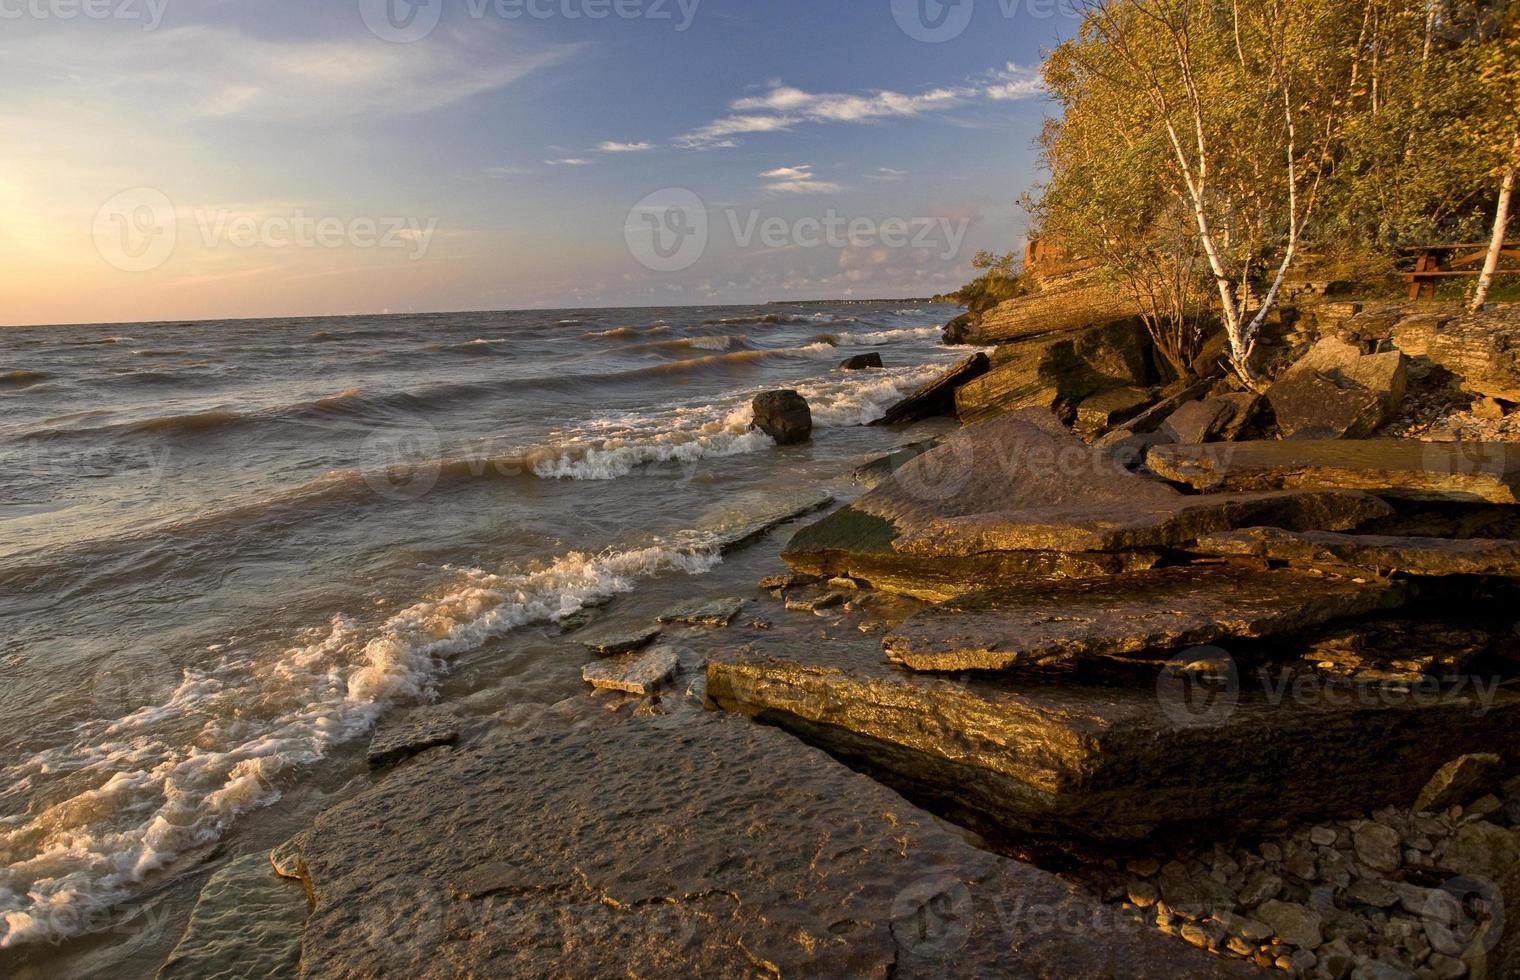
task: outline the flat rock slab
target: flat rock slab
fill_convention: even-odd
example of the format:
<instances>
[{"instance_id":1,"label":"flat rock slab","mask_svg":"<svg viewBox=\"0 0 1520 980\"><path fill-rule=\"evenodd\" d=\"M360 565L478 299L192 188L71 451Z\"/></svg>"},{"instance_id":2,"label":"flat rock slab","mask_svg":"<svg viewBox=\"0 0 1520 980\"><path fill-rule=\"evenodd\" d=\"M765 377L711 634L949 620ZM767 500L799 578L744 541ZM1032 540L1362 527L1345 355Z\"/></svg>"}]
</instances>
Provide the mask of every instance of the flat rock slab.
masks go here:
<instances>
[{"instance_id":1,"label":"flat rock slab","mask_svg":"<svg viewBox=\"0 0 1520 980\"><path fill-rule=\"evenodd\" d=\"M936 602L984 590L989 584L1102 576L1151 567L1159 560L1160 554L1138 551L1115 554L1074 554L1052 551L1008 551L977 553L959 557L940 554L921 556L897 551L892 544L901 536L891 521L847 507L796 533L782 555L791 569L808 576L848 576L880 590Z\"/></svg>"},{"instance_id":2,"label":"flat rock slab","mask_svg":"<svg viewBox=\"0 0 1520 980\"><path fill-rule=\"evenodd\" d=\"M449 712L421 711L405 717L383 723L375 732L367 752L367 761L370 766L378 767L393 764L407 757L435 747L455 744L461 738L458 718Z\"/></svg>"},{"instance_id":3,"label":"flat rock slab","mask_svg":"<svg viewBox=\"0 0 1520 980\"><path fill-rule=\"evenodd\" d=\"M698 600L680 605L662 614L658 618L660 623L675 623L719 627L728 626L744 607L745 600L734 597L709 600Z\"/></svg>"},{"instance_id":4,"label":"flat rock slab","mask_svg":"<svg viewBox=\"0 0 1520 980\"><path fill-rule=\"evenodd\" d=\"M891 791L777 730L735 718L710 717L680 728L654 720L493 740L348 800L318 817L303 846L303 865L315 906L305 930L301 966L305 976L810 977L1248 977L1256 972L1209 956L1113 914L1051 874L975 848Z\"/></svg>"},{"instance_id":5,"label":"flat rock slab","mask_svg":"<svg viewBox=\"0 0 1520 980\"><path fill-rule=\"evenodd\" d=\"M885 663L871 640L834 632L802 644L793 637L758 637L753 645L714 652L709 656L707 694L721 706L786 728L944 812L990 822L1013 833L1115 840L1143 840L1163 828L1204 831L1210 838L1280 822L1359 814L1385 804L1407 806L1432 772L1431 746L1439 744L1442 758L1511 744L1520 726L1520 694L1499 690L1488 704L1470 688L1427 695L1358 687L1336 678L1298 685L1238 667L1220 689L1199 687L1157 670L1152 683L1042 682L1030 678L978 673L954 678L916 673ZM1282 652L1290 657L1297 648L1285 638Z\"/></svg>"},{"instance_id":6,"label":"flat rock slab","mask_svg":"<svg viewBox=\"0 0 1520 980\"><path fill-rule=\"evenodd\" d=\"M1376 571L1398 571L1425 576L1482 575L1520 577L1520 541L1496 539L1453 540L1444 538L1346 534L1316 531L1294 532L1274 527L1253 527L1203 536L1193 548L1199 553L1221 556L1238 556L1321 565L1340 565Z\"/></svg>"},{"instance_id":7,"label":"flat rock slab","mask_svg":"<svg viewBox=\"0 0 1520 980\"><path fill-rule=\"evenodd\" d=\"M1109 552L1136 549L1176 548L1214 531L1264 523L1295 529L1344 529L1393 514L1392 508L1378 498L1359 491L1331 490L1297 490L1166 498L1159 501L1137 501L1130 504L1069 504L934 520L894 540L893 547L900 552L918 555L962 556L995 551L1038 550L1065 552Z\"/></svg>"},{"instance_id":8,"label":"flat rock slab","mask_svg":"<svg viewBox=\"0 0 1520 980\"><path fill-rule=\"evenodd\" d=\"M1520 504L1520 445L1472 442L1439 443L1410 440L1295 440L1282 442L1264 441L1198 446L1159 445L1148 452L1148 464L1159 476L1203 490L1354 489L1400 499Z\"/></svg>"},{"instance_id":9,"label":"flat rock slab","mask_svg":"<svg viewBox=\"0 0 1520 980\"><path fill-rule=\"evenodd\" d=\"M592 635L585 636L580 639L581 644L593 652L607 656L622 654L641 649L647 646L660 636L662 630L657 626L647 625L625 626L600 631Z\"/></svg>"},{"instance_id":10,"label":"flat rock slab","mask_svg":"<svg viewBox=\"0 0 1520 980\"><path fill-rule=\"evenodd\" d=\"M306 892L294 882L278 877L265 854L253 854L232 861L213 874L202 889L183 937L157 975L160 980L199 980L216 977L295 977L299 966L302 930L308 909Z\"/></svg>"},{"instance_id":11,"label":"flat rock slab","mask_svg":"<svg viewBox=\"0 0 1520 980\"><path fill-rule=\"evenodd\" d=\"M668 684L674 677L680 667L678 651L668 646L661 646L644 652L628 653L586 665L583 669L583 680L595 688L639 695L649 694Z\"/></svg>"},{"instance_id":12,"label":"flat rock slab","mask_svg":"<svg viewBox=\"0 0 1520 980\"><path fill-rule=\"evenodd\" d=\"M1403 590L1385 583L1352 581L1287 570L1266 571L1216 566L1194 566L1133 573L1104 579L1049 584L988 592L916 614L882 641L890 659L918 671L995 671L1024 666L1046 666L1080 659L1168 650L1216 642L1231 637L1264 637L1314 626L1337 618L1397 607L1404 599Z\"/></svg>"}]
</instances>

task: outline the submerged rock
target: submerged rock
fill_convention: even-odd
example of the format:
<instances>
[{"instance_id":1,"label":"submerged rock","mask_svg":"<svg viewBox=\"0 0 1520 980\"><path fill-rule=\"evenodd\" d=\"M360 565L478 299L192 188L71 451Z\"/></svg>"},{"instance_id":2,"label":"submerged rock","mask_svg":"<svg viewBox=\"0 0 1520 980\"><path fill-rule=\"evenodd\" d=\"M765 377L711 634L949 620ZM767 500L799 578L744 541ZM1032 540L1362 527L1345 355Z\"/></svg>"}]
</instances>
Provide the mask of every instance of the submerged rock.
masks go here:
<instances>
[{"instance_id":1,"label":"submerged rock","mask_svg":"<svg viewBox=\"0 0 1520 980\"><path fill-rule=\"evenodd\" d=\"M841 369L852 371L884 367L881 355L877 352L871 352L852 356L841 363Z\"/></svg>"},{"instance_id":2,"label":"submerged rock","mask_svg":"<svg viewBox=\"0 0 1520 980\"><path fill-rule=\"evenodd\" d=\"M579 638L582 645L596 653L609 656L621 654L640 649L652 643L662 632L658 626L641 625L610 628Z\"/></svg>"},{"instance_id":3,"label":"submerged rock","mask_svg":"<svg viewBox=\"0 0 1520 980\"><path fill-rule=\"evenodd\" d=\"M1158 446L1149 451L1148 466L1160 476L1201 490L1350 489L1370 491L1385 497L1426 501L1520 503L1520 451L1505 443L1449 442L1383 439L1379 440L1345 440L1259 441L1207 446Z\"/></svg>"},{"instance_id":4,"label":"submerged rock","mask_svg":"<svg viewBox=\"0 0 1520 980\"><path fill-rule=\"evenodd\" d=\"M678 729L660 719L500 739L462 752L406 781L389 781L325 812L316 820L303 850L315 906L303 935L302 970L309 976L893 976L902 977L1057 976L1247 976L1245 968L1221 963L1103 911L1094 901L1049 873L975 848L891 791L775 729L732 718L709 718ZM1050 923L1094 923L1102 928L1052 928Z\"/></svg>"},{"instance_id":5,"label":"submerged rock","mask_svg":"<svg viewBox=\"0 0 1520 980\"><path fill-rule=\"evenodd\" d=\"M458 743L460 736L459 720L452 712L429 709L423 709L394 720L385 722L376 730L367 752L367 763L373 767L390 765L431 748Z\"/></svg>"},{"instance_id":6,"label":"submerged rock","mask_svg":"<svg viewBox=\"0 0 1520 980\"><path fill-rule=\"evenodd\" d=\"M1490 703L1470 689L1424 696L1354 687L1345 681L1303 684L1255 674L1237 663L1224 684L1203 684L1153 668L1145 683L1042 683L1025 676L978 674L955 677L912 673L884 662L869 638L829 634L807 644L761 635L749 646L716 651L709 656L707 694L722 707L781 725L950 815L1024 834L1142 841L1163 828L1203 830L1213 837L1294 820L1360 813L1379 805L1412 801L1427 775L1432 744L1454 753L1478 751L1508 739L1520 720L1520 696L1500 690Z\"/></svg>"},{"instance_id":7,"label":"submerged rock","mask_svg":"<svg viewBox=\"0 0 1520 980\"><path fill-rule=\"evenodd\" d=\"M1387 584L1337 579L1285 570L1263 571L1216 566L1161 569L1095 580L1045 584L982 593L913 615L882 642L890 659L919 671L1003 670L1017 666L1040 666L1111 655L1163 651L1211 643L1231 637L1262 637L1296 631L1334 619L1396 607L1404 601L1404 591Z\"/></svg>"},{"instance_id":8,"label":"submerged rock","mask_svg":"<svg viewBox=\"0 0 1520 980\"><path fill-rule=\"evenodd\" d=\"M988 371L990 364L987 354L979 352L963 360L913 391L887 409L882 418L871 424L877 425L894 424L951 414L955 411L957 389Z\"/></svg>"},{"instance_id":9,"label":"submerged rock","mask_svg":"<svg viewBox=\"0 0 1520 980\"><path fill-rule=\"evenodd\" d=\"M683 604L665 612L658 617L660 623L675 623L719 627L727 626L742 610L745 604L743 599L731 597L707 600L696 600Z\"/></svg>"},{"instance_id":10,"label":"submerged rock","mask_svg":"<svg viewBox=\"0 0 1520 980\"><path fill-rule=\"evenodd\" d=\"M810 408L806 400L795 390L769 391L756 396L753 402L754 425L771 437L781 446L804 443L810 438L813 425Z\"/></svg>"},{"instance_id":11,"label":"submerged rock","mask_svg":"<svg viewBox=\"0 0 1520 980\"><path fill-rule=\"evenodd\" d=\"M1484 575L1520 577L1520 541L1485 539L1451 540L1443 538L1345 534L1319 531L1293 532L1274 527L1253 527L1207 535L1199 539L1192 549L1199 553L1224 556L1241 556L1318 565L1339 565L1374 571L1398 571L1425 576Z\"/></svg>"},{"instance_id":12,"label":"submerged rock","mask_svg":"<svg viewBox=\"0 0 1520 980\"><path fill-rule=\"evenodd\" d=\"M661 646L647 651L623 654L587 665L582 670L583 680L595 688L641 695L650 694L672 682L680 666L678 651L668 646Z\"/></svg>"},{"instance_id":13,"label":"submerged rock","mask_svg":"<svg viewBox=\"0 0 1520 980\"><path fill-rule=\"evenodd\" d=\"M299 885L275 875L265 854L252 854L233 860L214 873L201 890L184 935L156 976L161 980L201 980L218 977L295 977L300 966L301 936L308 909L307 895Z\"/></svg>"}]
</instances>

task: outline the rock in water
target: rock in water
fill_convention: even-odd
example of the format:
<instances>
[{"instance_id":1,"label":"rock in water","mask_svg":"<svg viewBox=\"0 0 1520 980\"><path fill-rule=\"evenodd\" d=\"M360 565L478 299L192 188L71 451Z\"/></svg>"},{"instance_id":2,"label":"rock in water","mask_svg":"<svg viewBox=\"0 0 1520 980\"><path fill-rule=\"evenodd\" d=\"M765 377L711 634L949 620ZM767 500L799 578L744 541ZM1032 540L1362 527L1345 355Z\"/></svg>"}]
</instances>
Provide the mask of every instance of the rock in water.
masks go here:
<instances>
[{"instance_id":1,"label":"rock in water","mask_svg":"<svg viewBox=\"0 0 1520 980\"><path fill-rule=\"evenodd\" d=\"M709 600L697 600L683 604L660 615L659 622L721 627L729 625L746 604L743 599L732 597Z\"/></svg>"},{"instance_id":2,"label":"rock in water","mask_svg":"<svg viewBox=\"0 0 1520 980\"><path fill-rule=\"evenodd\" d=\"M884 367L880 353L875 352L851 356L840 364L841 369L853 371Z\"/></svg>"},{"instance_id":3,"label":"rock in water","mask_svg":"<svg viewBox=\"0 0 1520 980\"><path fill-rule=\"evenodd\" d=\"M304 934L301 965L306 975L323 977L612 976L1136 977L1255 976L1248 966L1218 961L1113 914L1048 872L975 848L888 789L777 730L734 718L712 717L678 729L647 721L499 739L464 751L405 780L391 780L327 811L316 820L302 852L315 905ZM1051 922L1103 922L1101 929L1051 928Z\"/></svg>"},{"instance_id":4,"label":"rock in water","mask_svg":"<svg viewBox=\"0 0 1520 980\"><path fill-rule=\"evenodd\" d=\"M679 669L679 655L673 647L661 646L645 652L623 654L609 659L586 665L583 669L583 680L595 688L642 695L650 694L671 682Z\"/></svg>"},{"instance_id":5,"label":"rock in water","mask_svg":"<svg viewBox=\"0 0 1520 980\"><path fill-rule=\"evenodd\" d=\"M1190 485L1199 490L1342 489L1365 490L1386 497L1415 500L1507 504L1520 504L1520 450L1512 444L1476 442L1424 442L1413 440L1353 440L1256 441L1221 445L1187 446L1168 445L1151 448L1147 460L1151 469L1163 478Z\"/></svg>"},{"instance_id":6,"label":"rock in water","mask_svg":"<svg viewBox=\"0 0 1520 980\"><path fill-rule=\"evenodd\" d=\"M1396 607L1404 601L1404 591L1386 584L1327 578L1286 570L1264 572L1228 567L1184 567L1132 573L1103 579L1034 585L985 593L913 615L882 642L890 659L919 671L997 671L1019 666L1041 666L1094 657L1170 650L1237 637L1261 637L1293 632L1337 618Z\"/></svg>"},{"instance_id":7,"label":"rock in water","mask_svg":"<svg viewBox=\"0 0 1520 980\"><path fill-rule=\"evenodd\" d=\"M617 655L640 649L650 644L660 635L661 631L657 626L628 626L600 631L594 635L583 637L580 642L588 649L601 655Z\"/></svg>"},{"instance_id":8,"label":"rock in water","mask_svg":"<svg viewBox=\"0 0 1520 980\"><path fill-rule=\"evenodd\" d=\"M460 738L459 718L448 710L425 710L383 724L377 729L367 752L367 763L373 767L386 766L431 748L455 744Z\"/></svg>"},{"instance_id":9,"label":"rock in water","mask_svg":"<svg viewBox=\"0 0 1520 980\"><path fill-rule=\"evenodd\" d=\"M810 408L806 400L795 391L787 389L762 393L753 400L754 425L772 437L780 445L790 445L804 443L810 438L813 424Z\"/></svg>"},{"instance_id":10,"label":"rock in water","mask_svg":"<svg viewBox=\"0 0 1520 980\"><path fill-rule=\"evenodd\" d=\"M990 364L987 354L978 352L955 365L919 387L889 408L873 425L895 424L949 414L955 411L957 389L987 372Z\"/></svg>"},{"instance_id":11,"label":"rock in water","mask_svg":"<svg viewBox=\"0 0 1520 980\"><path fill-rule=\"evenodd\" d=\"M308 911L307 895L299 885L276 875L266 855L254 854L234 860L215 873L203 887L184 935L158 974L158 980L199 980L217 977L295 977L299 970L302 929Z\"/></svg>"}]
</instances>

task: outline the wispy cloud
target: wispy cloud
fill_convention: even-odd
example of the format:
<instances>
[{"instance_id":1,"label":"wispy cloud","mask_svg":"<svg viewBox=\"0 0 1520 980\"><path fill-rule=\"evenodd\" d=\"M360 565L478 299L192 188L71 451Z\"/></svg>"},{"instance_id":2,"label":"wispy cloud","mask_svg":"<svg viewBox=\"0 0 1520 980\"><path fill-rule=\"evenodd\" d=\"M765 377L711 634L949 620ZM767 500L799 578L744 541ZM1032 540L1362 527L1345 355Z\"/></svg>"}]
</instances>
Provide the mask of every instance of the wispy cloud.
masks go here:
<instances>
[{"instance_id":1,"label":"wispy cloud","mask_svg":"<svg viewBox=\"0 0 1520 980\"><path fill-rule=\"evenodd\" d=\"M504 166L487 168L482 171L483 175L495 179L508 179L514 177L530 175L532 170L528 168Z\"/></svg>"},{"instance_id":2,"label":"wispy cloud","mask_svg":"<svg viewBox=\"0 0 1520 980\"><path fill-rule=\"evenodd\" d=\"M647 142L630 142L604 141L595 148L601 153L635 153L649 151L655 149L654 144Z\"/></svg>"},{"instance_id":3,"label":"wispy cloud","mask_svg":"<svg viewBox=\"0 0 1520 980\"><path fill-rule=\"evenodd\" d=\"M551 159L545 161L546 165L558 167L563 166L579 167L588 166L592 164L591 160L583 158L562 158L560 159Z\"/></svg>"},{"instance_id":4,"label":"wispy cloud","mask_svg":"<svg viewBox=\"0 0 1520 980\"><path fill-rule=\"evenodd\" d=\"M896 118L912 118L982 102L1015 100L1037 96L1042 90L1037 70L1010 64L961 86L935 88L912 94L877 89L864 94L814 93L774 81L763 94L741 98L729 103L731 113L676 138L675 144L691 150L738 146L737 136L789 130L799 125L836 123L861 124Z\"/></svg>"},{"instance_id":5,"label":"wispy cloud","mask_svg":"<svg viewBox=\"0 0 1520 980\"><path fill-rule=\"evenodd\" d=\"M777 168L760 174L761 178L769 181L765 186L766 190L781 193L834 193L844 190L843 186L835 182L819 180L814 175L812 165L805 164L797 166Z\"/></svg>"},{"instance_id":6,"label":"wispy cloud","mask_svg":"<svg viewBox=\"0 0 1520 980\"><path fill-rule=\"evenodd\" d=\"M158 118L233 118L289 124L330 124L428 112L503 87L571 55L574 45L527 48L501 29L439 33L427 44L386 45L367 40L266 40L225 28L190 26L142 34L126 45L101 32L58 31L0 38L0 57L12 71L1 71L10 99L26 97L34 79L49 79L48 92L56 98L73 89L84 105L101 105L122 97L135 106L151 105ZM71 65L66 85L56 83L58 64Z\"/></svg>"},{"instance_id":7,"label":"wispy cloud","mask_svg":"<svg viewBox=\"0 0 1520 980\"><path fill-rule=\"evenodd\" d=\"M906 171L885 167L880 167L864 175L867 179L879 181L894 181L899 180L910 174Z\"/></svg>"}]
</instances>

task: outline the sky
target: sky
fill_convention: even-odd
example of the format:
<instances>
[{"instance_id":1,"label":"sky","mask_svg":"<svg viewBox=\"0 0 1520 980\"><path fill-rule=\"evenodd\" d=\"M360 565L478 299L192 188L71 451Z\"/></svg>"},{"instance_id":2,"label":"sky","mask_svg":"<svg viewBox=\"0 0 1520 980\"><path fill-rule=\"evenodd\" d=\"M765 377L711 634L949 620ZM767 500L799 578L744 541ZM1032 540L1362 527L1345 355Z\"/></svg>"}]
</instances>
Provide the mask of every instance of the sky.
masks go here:
<instances>
[{"instance_id":1,"label":"sky","mask_svg":"<svg viewBox=\"0 0 1520 980\"><path fill-rule=\"evenodd\" d=\"M1038 84L1041 54L1077 28L1065 0L353 0L0 0L0 324L91 323L472 310L748 303L792 299L921 297L953 289L969 278L976 250L1020 248L1027 222L1017 200L1039 178L1035 142L1050 106Z\"/></svg>"}]
</instances>

